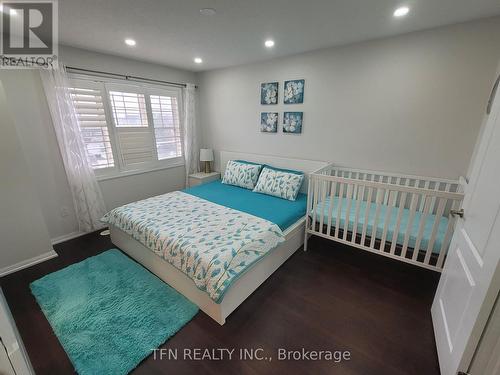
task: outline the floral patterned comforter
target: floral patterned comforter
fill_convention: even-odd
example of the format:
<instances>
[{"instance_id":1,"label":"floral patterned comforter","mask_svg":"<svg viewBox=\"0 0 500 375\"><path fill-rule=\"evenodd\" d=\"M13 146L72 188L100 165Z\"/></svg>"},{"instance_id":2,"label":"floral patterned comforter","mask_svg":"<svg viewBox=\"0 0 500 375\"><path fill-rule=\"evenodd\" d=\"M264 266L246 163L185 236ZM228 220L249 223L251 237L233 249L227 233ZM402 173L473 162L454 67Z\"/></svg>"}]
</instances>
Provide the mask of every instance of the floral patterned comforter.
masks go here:
<instances>
[{"instance_id":1,"label":"floral patterned comforter","mask_svg":"<svg viewBox=\"0 0 500 375\"><path fill-rule=\"evenodd\" d=\"M278 226L272 222L178 191L121 206L107 213L101 220L120 229L128 234L191 278L199 289L203 290L216 302L220 302L232 283L252 265L285 240L284 235Z\"/></svg>"}]
</instances>

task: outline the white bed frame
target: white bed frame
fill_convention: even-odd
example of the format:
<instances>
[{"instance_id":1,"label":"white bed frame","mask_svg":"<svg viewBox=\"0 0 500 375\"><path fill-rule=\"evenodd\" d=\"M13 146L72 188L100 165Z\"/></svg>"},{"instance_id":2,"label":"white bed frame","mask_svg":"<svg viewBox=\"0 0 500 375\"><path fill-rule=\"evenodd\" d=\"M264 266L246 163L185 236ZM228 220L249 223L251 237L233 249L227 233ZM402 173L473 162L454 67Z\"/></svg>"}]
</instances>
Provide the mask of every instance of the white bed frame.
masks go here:
<instances>
[{"instance_id":1,"label":"white bed frame","mask_svg":"<svg viewBox=\"0 0 500 375\"><path fill-rule=\"evenodd\" d=\"M309 175L308 204L308 212L313 214L307 216L305 230L306 236L315 235L418 266L440 272L443 267L456 220L454 213L459 210L464 196L462 183L458 180L452 180L357 169L330 165ZM354 209L353 223L360 223L360 204L364 200L368 206L376 207L373 230L368 233L367 226L369 208L365 210L363 228L359 232L357 224L353 225L352 233L348 228L350 211ZM341 207L330 205L327 216L316 214L324 211L323 203L328 196L332 202L334 197L347 198L346 216L343 229L333 225L340 222ZM449 217L445 237L437 257L432 253L441 217ZM414 249L409 247L409 232L416 212L421 212L421 218ZM427 248L420 246L424 232L424 225L431 214L436 216ZM388 234L389 218L393 210L397 212L395 229L391 239ZM404 207L410 211L407 229L400 225ZM398 233L404 233L405 237L402 246L397 244ZM383 225L383 233L380 239L376 233L379 222ZM382 204L388 206L385 215L380 214ZM307 251L307 237L303 248Z\"/></svg>"},{"instance_id":2,"label":"white bed frame","mask_svg":"<svg viewBox=\"0 0 500 375\"><path fill-rule=\"evenodd\" d=\"M190 278L126 233L114 226L110 226L111 241L119 248L197 305L203 311L221 325L225 323L227 317L273 273L304 243L305 223L305 218L302 218L284 232L285 241L260 261L255 264L237 280L233 284L226 293L221 303L217 304L204 292L198 289ZM306 175L301 191L306 193L309 174L326 166L326 162L286 158L237 152L221 151L218 165L223 175L228 160L240 159L260 163L265 163L276 167L303 171Z\"/></svg>"}]
</instances>

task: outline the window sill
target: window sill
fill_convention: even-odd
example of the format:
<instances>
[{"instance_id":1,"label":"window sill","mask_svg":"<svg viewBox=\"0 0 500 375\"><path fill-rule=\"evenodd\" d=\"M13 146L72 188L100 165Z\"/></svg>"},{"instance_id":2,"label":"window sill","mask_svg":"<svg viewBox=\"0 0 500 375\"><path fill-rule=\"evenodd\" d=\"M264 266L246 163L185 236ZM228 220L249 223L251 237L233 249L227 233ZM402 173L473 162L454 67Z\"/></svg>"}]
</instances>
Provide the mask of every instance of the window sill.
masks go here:
<instances>
[{"instance_id":1,"label":"window sill","mask_svg":"<svg viewBox=\"0 0 500 375\"><path fill-rule=\"evenodd\" d=\"M104 181L113 179L117 179L130 176L142 174L159 171L169 169L180 167L185 165L184 161L178 161L170 163L163 166L149 167L150 168L131 170L127 170L119 172L114 171L108 174L96 175L97 181Z\"/></svg>"}]
</instances>

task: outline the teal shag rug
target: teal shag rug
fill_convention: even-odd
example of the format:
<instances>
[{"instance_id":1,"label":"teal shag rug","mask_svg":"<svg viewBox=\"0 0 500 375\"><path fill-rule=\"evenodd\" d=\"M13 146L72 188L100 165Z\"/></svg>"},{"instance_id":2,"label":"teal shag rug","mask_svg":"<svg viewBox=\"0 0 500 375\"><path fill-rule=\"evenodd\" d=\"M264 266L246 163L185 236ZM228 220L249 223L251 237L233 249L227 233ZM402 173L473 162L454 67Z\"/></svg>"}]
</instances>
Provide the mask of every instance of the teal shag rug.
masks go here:
<instances>
[{"instance_id":1,"label":"teal shag rug","mask_svg":"<svg viewBox=\"0 0 500 375\"><path fill-rule=\"evenodd\" d=\"M79 375L94 374L126 374L133 369L156 348L172 336L196 315L198 307L147 270L115 248L53 273L33 282L30 286L32 292Z\"/></svg>"}]
</instances>

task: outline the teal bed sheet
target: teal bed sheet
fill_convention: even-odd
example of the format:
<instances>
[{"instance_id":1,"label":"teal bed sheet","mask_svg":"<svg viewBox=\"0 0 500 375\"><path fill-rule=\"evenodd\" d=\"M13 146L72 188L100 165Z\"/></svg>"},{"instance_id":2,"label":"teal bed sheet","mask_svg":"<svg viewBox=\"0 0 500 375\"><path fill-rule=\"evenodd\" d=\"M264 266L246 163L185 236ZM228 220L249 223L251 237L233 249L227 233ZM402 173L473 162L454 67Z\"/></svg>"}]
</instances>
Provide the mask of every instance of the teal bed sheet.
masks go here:
<instances>
[{"instance_id":1,"label":"teal bed sheet","mask_svg":"<svg viewBox=\"0 0 500 375\"><path fill-rule=\"evenodd\" d=\"M185 189L184 192L212 202L221 205L262 218L278 225L283 232L285 230L301 218L305 216L307 204L307 195L300 193L295 201L291 201L284 199L264 194L254 192L251 190L222 183L220 179L212 182Z\"/></svg>"},{"instance_id":2,"label":"teal bed sheet","mask_svg":"<svg viewBox=\"0 0 500 375\"><path fill-rule=\"evenodd\" d=\"M432 236L432 231L436 216L429 213L425 222L423 237L420 244L420 250L426 251ZM445 237L448 224L448 218L440 217L438 229L432 251L433 253L438 254ZM414 216L414 220L410 229L410 234L408 244L409 249L415 247L419 231L420 224L423 219L421 212L416 211ZM410 209L403 209L399 231L397 237L397 244L403 246L410 214ZM393 207L390 213L386 242L391 242L396 228L399 207ZM383 235L384 223L389 206L381 204L381 207L376 230L376 238L380 239ZM327 224L330 205L330 198L327 198L324 203L320 202L318 205L316 220L319 221L321 216L321 212L323 212L324 224ZM365 215L367 208L367 201L361 201L357 226L357 234L362 233L365 221ZM369 209L367 231L368 237L373 233L377 204L371 203ZM357 201L352 198L350 208L348 230L352 231L355 224L356 207ZM341 207L340 224L339 228L345 228L345 224L348 202L348 198L341 198ZM332 213L332 227L336 227L336 220L339 201L339 197L334 197Z\"/></svg>"}]
</instances>

